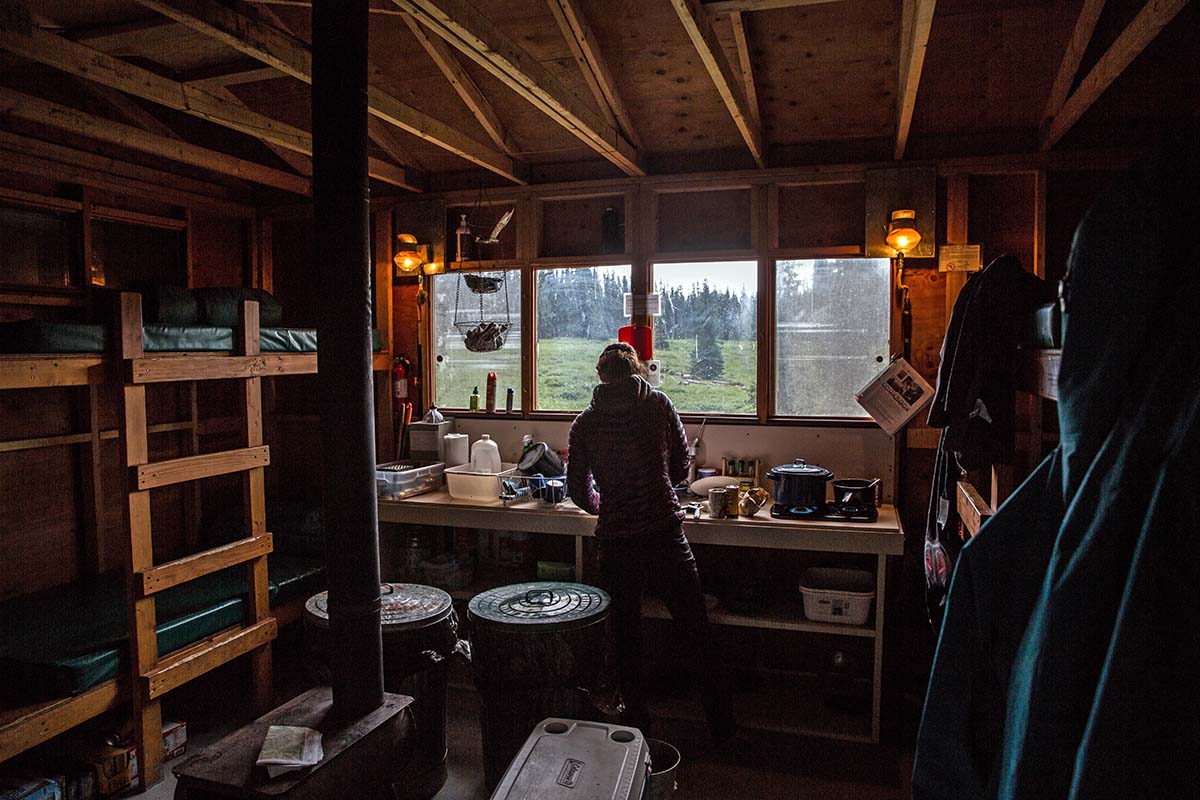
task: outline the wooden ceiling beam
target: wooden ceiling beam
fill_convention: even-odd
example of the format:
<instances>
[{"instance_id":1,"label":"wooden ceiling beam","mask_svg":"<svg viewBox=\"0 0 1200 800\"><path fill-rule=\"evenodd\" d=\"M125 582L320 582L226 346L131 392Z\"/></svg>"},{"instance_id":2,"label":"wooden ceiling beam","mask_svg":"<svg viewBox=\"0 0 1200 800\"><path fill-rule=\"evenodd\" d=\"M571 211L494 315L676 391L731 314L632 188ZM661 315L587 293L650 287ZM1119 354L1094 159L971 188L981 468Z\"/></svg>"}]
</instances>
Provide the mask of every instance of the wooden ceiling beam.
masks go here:
<instances>
[{"instance_id":1,"label":"wooden ceiling beam","mask_svg":"<svg viewBox=\"0 0 1200 800\"><path fill-rule=\"evenodd\" d=\"M742 76L748 111L752 114L752 119L755 125L761 128L761 110L754 78L747 33L746 29L747 23L741 11L734 11L729 16L737 52L740 71Z\"/></svg>"},{"instance_id":2,"label":"wooden ceiling beam","mask_svg":"<svg viewBox=\"0 0 1200 800\"><path fill-rule=\"evenodd\" d=\"M263 21L246 16L210 0L135 0L140 4L264 63L294 78L311 83L311 48L307 43ZM373 85L367 92L370 113L406 131L519 184L527 181L523 168L510 157L468 137L450 126L402 102Z\"/></svg>"},{"instance_id":3,"label":"wooden ceiling beam","mask_svg":"<svg viewBox=\"0 0 1200 800\"><path fill-rule=\"evenodd\" d=\"M207 89L214 87L225 87L284 77L280 72L272 67L264 65L256 59L243 59L237 61L185 72L180 77L181 82Z\"/></svg>"},{"instance_id":4,"label":"wooden ceiling beam","mask_svg":"<svg viewBox=\"0 0 1200 800\"><path fill-rule=\"evenodd\" d=\"M711 20L698 0L669 0L735 123L759 168L766 167L766 155L761 128L756 122L756 113L751 111L740 76L730 64L713 28Z\"/></svg>"},{"instance_id":5,"label":"wooden ceiling beam","mask_svg":"<svg viewBox=\"0 0 1200 800\"><path fill-rule=\"evenodd\" d=\"M147 131L166 138L179 138L177 133L161 120L124 93L109 87L87 81L79 80L78 82L85 92L94 96L129 122Z\"/></svg>"},{"instance_id":6,"label":"wooden ceiling beam","mask_svg":"<svg viewBox=\"0 0 1200 800\"><path fill-rule=\"evenodd\" d=\"M1187 4L1189 0L1149 0L1099 59L1047 125L1040 144L1041 150L1048 150L1058 143L1082 116L1159 33Z\"/></svg>"},{"instance_id":7,"label":"wooden ceiling beam","mask_svg":"<svg viewBox=\"0 0 1200 800\"><path fill-rule=\"evenodd\" d=\"M900 70L897 96L898 113L894 151L894 158L898 160L904 157L911 126L922 71L936 4L936 0L904 0L902 7L899 66Z\"/></svg>"},{"instance_id":8,"label":"wooden ceiling beam","mask_svg":"<svg viewBox=\"0 0 1200 800\"><path fill-rule=\"evenodd\" d=\"M7 27L0 27L0 48L27 59L53 67L73 76L87 79L163 106L184 112L219 125L309 156L312 152L312 137L308 132L266 117L243 106L236 105L196 86L180 83L122 60L35 27L29 19L23 22L14 14L2 18ZM424 190L407 177L403 168L377 159L371 159L370 177L417 192Z\"/></svg>"},{"instance_id":9,"label":"wooden ceiling beam","mask_svg":"<svg viewBox=\"0 0 1200 800\"><path fill-rule=\"evenodd\" d=\"M1052 120L1057 116L1069 95L1080 64L1091 38L1104 6L1106 0L1084 0L1069 41L1065 49L1042 115L1041 133L1044 140Z\"/></svg>"},{"instance_id":10,"label":"wooden ceiling beam","mask_svg":"<svg viewBox=\"0 0 1200 800\"><path fill-rule=\"evenodd\" d=\"M288 149L267 141L261 143L299 174L307 178L311 178L313 174L312 160L310 156ZM249 106L226 85L210 85L209 89L214 95L225 99L233 104L248 108Z\"/></svg>"},{"instance_id":11,"label":"wooden ceiling beam","mask_svg":"<svg viewBox=\"0 0 1200 800\"><path fill-rule=\"evenodd\" d=\"M497 115L493 106L459 62L452 48L440 37L431 34L412 16L405 14L401 16L409 29L497 147L511 155L517 150Z\"/></svg>"},{"instance_id":12,"label":"wooden ceiling beam","mask_svg":"<svg viewBox=\"0 0 1200 800\"><path fill-rule=\"evenodd\" d=\"M824 4L832 2L836 2L840 0L711 0L702 4L702 8L709 14L727 14L759 11Z\"/></svg>"},{"instance_id":13,"label":"wooden ceiling beam","mask_svg":"<svg viewBox=\"0 0 1200 800\"><path fill-rule=\"evenodd\" d=\"M578 0L547 0L561 32L566 39L592 93L609 122L620 130L633 146L640 150L642 146L627 108L617 88L616 83Z\"/></svg>"},{"instance_id":14,"label":"wooden ceiling beam","mask_svg":"<svg viewBox=\"0 0 1200 800\"><path fill-rule=\"evenodd\" d=\"M0 87L0 117L18 119L126 148L255 183L303 195L311 194L310 182L306 179L239 158L190 144L179 139L162 136L139 128L96 116L6 88Z\"/></svg>"},{"instance_id":15,"label":"wooden ceiling beam","mask_svg":"<svg viewBox=\"0 0 1200 800\"><path fill-rule=\"evenodd\" d=\"M549 70L503 32L498 26L465 0L391 0L397 7L415 17L420 23L474 61L565 129L628 175L642 175L646 172L636 148L610 123L559 82Z\"/></svg>"},{"instance_id":16,"label":"wooden ceiling beam","mask_svg":"<svg viewBox=\"0 0 1200 800\"><path fill-rule=\"evenodd\" d=\"M173 34L179 30L175 23L158 18L151 18L94 28L66 31L66 37L72 40L111 54L129 54L137 51L141 43L150 38Z\"/></svg>"}]
</instances>

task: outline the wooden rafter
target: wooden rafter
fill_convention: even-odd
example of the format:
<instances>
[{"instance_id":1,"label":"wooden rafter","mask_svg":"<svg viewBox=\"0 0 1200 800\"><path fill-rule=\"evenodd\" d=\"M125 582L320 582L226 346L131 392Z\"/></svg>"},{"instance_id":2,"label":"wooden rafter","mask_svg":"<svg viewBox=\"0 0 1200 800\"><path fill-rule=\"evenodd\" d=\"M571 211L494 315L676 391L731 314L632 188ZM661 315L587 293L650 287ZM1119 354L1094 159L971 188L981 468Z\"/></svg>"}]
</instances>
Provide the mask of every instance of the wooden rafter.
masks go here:
<instances>
[{"instance_id":1,"label":"wooden rafter","mask_svg":"<svg viewBox=\"0 0 1200 800\"><path fill-rule=\"evenodd\" d=\"M1149 0L1100 58L1050 121L1041 142L1041 149L1046 150L1054 146L1158 34L1187 4L1189 0Z\"/></svg>"},{"instance_id":2,"label":"wooden rafter","mask_svg":"<svg viewBox=\"0 0 1200 800\"><path fill-rule=\"evenodd\" d=\"M136 103L133 99L121 92L109 87L85 81L78 81L86 92L96 97L132 124L157 135L169 138L180 138L171 128L147 110Z\"/></svg>"},{"instance_id":3,"label":"wooden rafter","mask_svg":"<svg viewBox=\"0 0 1200 800\"><path fill-rule=\"evenodd\" d=\"M840 0L715 0L703 3L703 9L710 14L739 13L824 4L832 2L836 2Z\"/></svg>"},{"instance_id":4,"label":"wooden rafter","mask_svg":"<svg viewBox=\"0 0 1200 800\"><path fill-rule=\"evenodd\" d=\"M266 117L243 106L237 106L198 87L169 79L130 63L30 25L23 25L18 22L0 30L0 48L20 56L153 102L307 155L312 154L312 137L308 132ZM370 175L379 180L414 191L423 191L409 179L403 168L372 158L370 165Z\"/></svg>"},{"instance_id":5,"label":"wooden rafter","mask_svg":"<svg viewBox=\"0 0 1200 800\"><path fill-rule=\"evenodd\" d=\"M235 62L189 71L180 76L180 80L184 83L209 89L214 86L227 87L282 77L278 71L254 59L244 59Z\"/></svg>"},{"instance_id":6,"label":"wooden rafter","mask_svg":"<svg viewBox=\"0 0 1200 800\"><path fill-rule=\"evenodd\" d=\"M420 169L424 169L422 165L400 139L395 128L389 125L377 117L368 116L368 137L385 153L396 162Z\"/></svg>"},{"instance_id":7,"label":"wooden rafter","mask_svg":"<svg viewBox=\"0 0 1200 800\"><path fill-rule=\"evenodd\" d=\"M1058 115L1070 92L1081 61L1089 43L1104 6L1105 0L1084 0L1070 39L1064 52L1042 115L1042 135L1047 131L1051 121Z\"/></svg>"},{"instance_id":8,"label":"wooden rafter","mask_svg":"<svg viewBox=\"0 0 1200 800\"><path fill-rule=\"evenodd\" d=\"M303 176L311 178L313 171L312 160L310 156L290 150L265 140L262 144L294 170ZM246 103L234 93L228 86L210 84L207 90L216 96L226 99L231 103L244 107L248 107Z\"/></svg>"},{"instance_id":9,"label":"wooden rafter","mask_svg":"<svg viewBox=\"0 0 1200 800\"><path fill-rule=\"evenodd\" d=\"M92 115L35 97L0 87L0 117L15 118L117 145L182 163L299 194L308 194L311 186L307 180L278 170L191 144L176 138L165 137L136 127Z\"/></svg>"},{"instance_id":10,"label":"wooden rafter","mask_svg":"<svg viewBox=\"0 0 1200 800\"><path fill-rule=\"evenodd\" d=\"M747 107L752 116L753 123L761 128L761 111L754 78L747 33L746 29L747 23L743 16L743 12L737 11L731 13L729 17L734 39L747 102Z\"/></svg>"},{"instance_id":11,"label":"wooden rafter","mask_svg":"<svg viewBox=\"0 0 1200 800\"><path fill-rule=\"evenodd\" d=\"M898 94L898 113L894 154L895 160L903 159L910 131L922 71L936 4L936 0L904 0L902 10Z\"/></svg>"},{"instance_id":12,"label":"wooden rafter","mask_svg":"<svg viewBox=\"0 0 1200 800\"><path fill-rule=\"evenodd\" d=\"M147 38L157 35L169 34L178 29L175 23L155 18L151 18L88 29L67 31L67 38L111 54L122 55L137 52L139 47Z\"/></svg>"},{"instance_id":13,"label":"wooden rafter","mask_svg":"<svg viewBox=\"0 0 1200 800\"><path fill-rule=\"evenodd\" d=\"M425 26L470 58L591 148L629 175L645 175L637 149L601 115L591 109L569 90L544 66L465 0L391 0L397 7L409 13Z\"/></svg>"},{"instance_id":14,"label":"wooden rafter","mask_svg":"<svg viewBox=\"0 0 1200 800\"><path fill-rule=\"evenodd\" d=\"M489 101L459 62L452 48L442 38L430 34L419 22L406 13L402 18L412 33L497 147L511 155L516 149Z\"/></svg>"},{"instance_id":15,"label":"wooden rafter","mask_svg":"<svg viewBox=\"0 0 1200 800\"><path fill-rule=\"evenodd\" d=\"M307 43L274 26L239 13L210 0L135 0L140 4L264 63L294 78L311 83L311 48ZM368 92L369 110L371 114L461 157L518 183L525 183L524 172L512 158L468 137L450 126L400 101L373 85Z\"/></svg>"},{"instance_id":16,"label":"wooden rafter","mask_svg":"<svg viewBox=\"0 0 1200 800\"><path fill-rule=\"evenodd\" d=\"M693 44L705 68L715 85L753 157L759 167L766 167L766 156L761 128L756 122L756 115L750 110L740 75L730 64L712 26L711 18L704 12L699 0L669 0Z\"/></svg>"},{"instance_id":17,"label":"wooden rafter","mask_svg":"<svg viewBox=\"0 0 1200 800\"><path fill-rule=\"evenodd\" d=\"M599 106L611 124L619 128L634 147L640 149L641 145L627 108L617 88L616 83L587 20L579 0L547 0L560 29L567 41L586 81Z\"/></svg>"}]
</instances>

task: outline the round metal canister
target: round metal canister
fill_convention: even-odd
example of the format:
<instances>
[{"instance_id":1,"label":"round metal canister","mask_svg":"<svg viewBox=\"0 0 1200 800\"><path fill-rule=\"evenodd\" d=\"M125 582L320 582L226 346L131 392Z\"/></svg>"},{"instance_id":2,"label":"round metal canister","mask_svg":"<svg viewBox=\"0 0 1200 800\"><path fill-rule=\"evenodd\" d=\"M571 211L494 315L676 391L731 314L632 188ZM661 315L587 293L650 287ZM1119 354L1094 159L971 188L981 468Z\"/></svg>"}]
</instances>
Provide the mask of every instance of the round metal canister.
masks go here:
<instances>
[{"instance_id":1,"label":"round metal canister","mask_svg":"<svg viewBox=\"0 0 1200 800\"><path fill-rule=\"evenodd\" d=\"M709 517L713 519L719 519L727 517L727 489L720 487L709 489L708 498L708 509Z\"/></svg>"},{"instance_id":2,"label":"round metal canister","mask_svg":"<svg viewBox=\"0 0 1200 800\"><path fill-rule=\"evenodd\" d=\"M434 797L444 784L447 776L447 658L459 646L457 618L450 595L438 588L415 584L383 583L381 587L381 622L384 660L384 685L386 691L412 696L414 701L411 707L416 729L416 741L413 755L403 774L404 800ZM305 606L305 635L312 671L319 681L328 683L329 641L328 592L322 592L309 598Z\"/></svg>"},{"instance_id":3,"label":"round metal canister","mask_svg":"<svg viewBox=\"0 0 1200 800\"><path fill-rule=\"evenodd\" d=\"M481 727L486 786L493 790L535 725L547 717L587 719L597 716L586 690L597 685L605 650L606 623L610 598L603 590L582 584L559 582L534 582L505 586L478 594L468 603L473 669L482 704Z\"/></svg>"},{"instance_id":4,"label":"round metal canister","mask_svg":"<svg viewBox=\"0 0 1200 800\"><path fill-rule=\"evenodd\" d=\"M725 487L726 491L726 517L735 518L739 515L740 486L735 483L730 483Z\"/></svg>"}]
</instances>

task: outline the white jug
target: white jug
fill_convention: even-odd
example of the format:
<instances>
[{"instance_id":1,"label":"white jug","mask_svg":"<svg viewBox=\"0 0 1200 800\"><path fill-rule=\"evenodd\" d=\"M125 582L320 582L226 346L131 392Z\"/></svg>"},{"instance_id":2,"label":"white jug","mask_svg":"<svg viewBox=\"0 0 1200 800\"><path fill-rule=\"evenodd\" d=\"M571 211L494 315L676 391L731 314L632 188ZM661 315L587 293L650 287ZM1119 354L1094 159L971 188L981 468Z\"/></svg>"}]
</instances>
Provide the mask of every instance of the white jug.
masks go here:
<instances>
[{"instance_id":1,"label":"white jug","mask_svg":"<svg viewBox=\"0 0 1200 800\"><path fill-rule=\"evenodd\" d=\"M473 472L494 474L501 472L501 460L498 445L492 440L488 434L482 434L480 439L471 446L471 464Z\"/></svg>"}]
</instances>

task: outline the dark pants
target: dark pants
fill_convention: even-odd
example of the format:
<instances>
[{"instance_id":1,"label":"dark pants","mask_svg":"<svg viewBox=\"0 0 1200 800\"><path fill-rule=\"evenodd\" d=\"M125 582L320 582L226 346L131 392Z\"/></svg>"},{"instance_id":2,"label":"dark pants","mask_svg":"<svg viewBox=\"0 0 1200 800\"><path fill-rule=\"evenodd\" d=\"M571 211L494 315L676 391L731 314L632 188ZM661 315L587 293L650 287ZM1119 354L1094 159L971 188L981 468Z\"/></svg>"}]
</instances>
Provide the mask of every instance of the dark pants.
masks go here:
<instances>
[{"instance_id":1,"label":"dark pants","mask_svg":"<svg viewBox=\"0 0 1200 800\"><path fill-rule=\"evenodd\" d=\"M611 623L621 690L626 709L622 719L625 724L647 730L649 719L643 671L641 607L644 593L648 590L663 599L682 635L683 650L679 659L690 671L701 691L701 697L713 739L723 741L734 733L734 719L729 686L714 656L711 636L696 563L682 529L627 538L606 538L599 541L603 587L611 596Z\"/></svg>"}]
</instances>

